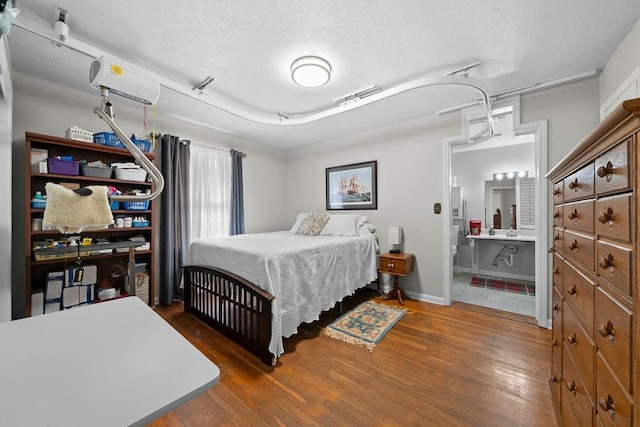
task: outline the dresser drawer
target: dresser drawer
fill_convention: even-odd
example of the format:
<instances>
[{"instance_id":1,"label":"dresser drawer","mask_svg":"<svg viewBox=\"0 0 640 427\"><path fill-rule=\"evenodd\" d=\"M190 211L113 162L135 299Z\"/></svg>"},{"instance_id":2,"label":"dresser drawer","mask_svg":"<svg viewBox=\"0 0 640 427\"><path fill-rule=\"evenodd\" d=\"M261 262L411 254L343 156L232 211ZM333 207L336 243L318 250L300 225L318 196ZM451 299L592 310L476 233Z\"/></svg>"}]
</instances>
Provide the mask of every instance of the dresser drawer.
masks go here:
<instances>
[{"instance_id":1,"label":"dresser drawer","mask_svg":"<svg viewBox=\"0 0 640 427\"><path fill-rule=\"evenodd\" d=\"M590 197L594 195L594 163L589 163L563 180L563 184L564 202Z\"/></svg>"},{"instance_id":2,"label":"dresser drawer","mask_svg":"<svg viewBox=\"0 0 640 427\"><path fill-rule=\"evenodd\" d=\"M587 387L587 392L590 397L593 397L593 390L589 385L594 384L595 376L594 368L595 360L595 346L592 340L578 321L576 317L570 308L565 307L563 314L564 315L563 322L564 350L569 352L573 361L577 371Z\"/></svg>"},{"instance_id":3,"label":"dresser drawer","mask_svg":"<svg viewBox=\"0 0 640 427\"><path fill-rule=\"evenodd\" d=\"M594 332L594 296L595 284L591 282L588 278L584 276L569 264L565 262L563 269L564 278L563 281L563 296L566 303L570 306L578 320L586 330L588 335L592 337ZM566 330L567 315L566 310L563 313L563 322L564 330ZM568 339L565 333L564 338Z\"/></svg>"},{"instance_id":4,"label":"dresser drawer","mask_svg":"<svg viewBox=\"0 0 640 427\"><path fill-rule=\"evenodd\" d=\"M552 281L555 288L559 291L561 296L563 290L563 269L564 261L562 257L558 254L554 252L553 258L552 277Z\"/></svg>"},{"instance_id":5,"label":"dresser drawer","mask_svg":"<svg viewBox=\"0 0 640 427\"><path fill-rule=\"evenodd\" d=\"M599 235L621 240L627 242L631 241L631 225L630 209L632 197L630 193L622 195L599 199L595 204L595 232Z\"/></svg>"},{"instance_id":6,"label":"dresser drawer","mask_svg":"<svg viewBox=\"0 0 640 427\"><path fill-rule=\"evenodd\" d=\"M562 382L562 360L561 353L555 354L555 352L552 356L551 367L551 373L550 382L552 393L553 398L557 408L561 408Z\"/></svg>"},{"instance_id":7,"label":"dresser drawer","mask_svg":"<svg viewBox=\"0 0 640 427\"><path fill-rule=\"evenodd\" d=\"M595 187L598 194L621 190L629 188L629 172L628 157L629 143L630 139L627 139L595 159Z\"/></svg>"},{"instance_id":8,"label":"dresser drawer","mask_svg":"<svg viewBox=\"0 0 640 427\"><path fill-rule=\"evenodd\" d=\"M630 371L632 340L632 313L612 298L604 291L599 286L596 292L595 302L596 312L596 323L597 333L595 334L598 351L607 361L615 375L625 389L630 393L632 389L631 384L632 377Z\"/></svg>"},{"instance_id":9,"label":"dresser drawer","mask_svg":"<svg viewBox=\"0 0 640 427\"><path fill-rule=\"evenodd\" d=\"M622 389L611 373L610 367L599 354L597 360L596 409L596 415L599 425L608 426L632 426L632 402L629 395Z\"/></svg>"},{"instance_id":10,"label":"dresser drawer","mask_svg":"<svg viewBox=\"0 0 640 427\"><path fill-rule=\"evenodd\" d=\"M562 340L563 322L563 301L562 297L561 292L555 285L552 292L552 335L556 336L556 330L561 343Z\"/></svg>"},{"instance_id":11,"label":"dresser drawer","mask_svg":"<svg viewBox=\"0 0 640 427\"><path fill-rule=\"evenodd\" d=\"M592 234L594 230L594 200L589 200L589 201L570 203L564 205L564 227L587 232Z\"/></svg>"},{"instance_id":12,"label":"dresser drawer","mask_svg":"<svg viewBox=\"0 0 640 427\"><path fill-rule=\"evenodd\" d=\"M564 253L566 257L571 259L582 266L586 270L590 272L594 271L594 262L595 250L594 245L595 241L593 236L578 233L565 230L564 232L563 239Z\"/></svg>"},{"instance_id":13,"label":"dresser drawer","mask_svg":"<svg viewBox=\"0 0 640 427\"><path fill-rule=\"evenodd\" d=\"M564 230L560 228L555 228L553 231L553 243L554 251L556 252L563 253L564 251Z\"/></svg>"},{"instance_id":14,"label":"dresser drawer","mask_svg":"<svg viewBox=\"0 0 640 427\"><path fill-rule=\"evenodd\" d=\"M565 425L580 426L593 426L594 410L581 378L578 375L568 352L563 353L563 376L562 380L563 384L562 394L561 398L562 402L562 415Z\"/></svg>"},{"instance_id":15,"label":"dresser drawer","mask_svg":"<svg viewBox=\"0 0 640 427\"><path fill-rule=\"evenodd\" d=\"M553 207L553 226L556 227L563 227L564 217L564 205L557 205Z\"/></svg>"},{"instance_id":16,"label":"dresser drawer","mask_svg":"<svg viewBox=\"0 0 640 427\"><path fill-rule=\"evenodd\" d=\"M625 245L620 245L604 240L599 240L597 244L597 274L602 280L621 293L626 296L633 297L635 287L631 280L631 276L632 248Z\"/></svg>"},{"instance_id":17,"label":"dresser drawer","mask_svg":"<svg viewBox=\"0 0 640 427\"><path fill-rule=\"evenodd\" d=\"M564 199L563 194L563 181L559 181L553 185L553 203L555 204L559 204L563 203Z\"/></svg>"}]
</instances>

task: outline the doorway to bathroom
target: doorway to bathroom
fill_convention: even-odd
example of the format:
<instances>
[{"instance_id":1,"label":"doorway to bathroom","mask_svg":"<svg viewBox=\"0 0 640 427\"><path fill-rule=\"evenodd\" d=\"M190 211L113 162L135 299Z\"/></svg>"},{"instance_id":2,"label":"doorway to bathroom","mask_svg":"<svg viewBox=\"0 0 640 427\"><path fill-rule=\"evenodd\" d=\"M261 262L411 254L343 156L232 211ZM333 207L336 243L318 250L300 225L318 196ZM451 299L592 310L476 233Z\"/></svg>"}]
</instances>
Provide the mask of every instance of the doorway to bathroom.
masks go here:
<instances>
[{"instance_id":1,"label":"doorway to bathroom","mask_svg":"<svg viewBox=\"0 0 640 427\"><path fill-rule=\"evenodd\" d=\"M451 179L449 189L450 199L448 251L450 260L449 283L445 290L445 303L459 302L469 305L525 316L541 326L547 327L548 309L547 304L546 203L547 191L544 176L546 169L546 121L520 125L518 97L492 106L495 135L489 141L475 144L459 143L465 136L477 134L476 128L486 125L479 109L462 110L463 136L447 139L448 171Z\"/></svg>"}]
</instances>

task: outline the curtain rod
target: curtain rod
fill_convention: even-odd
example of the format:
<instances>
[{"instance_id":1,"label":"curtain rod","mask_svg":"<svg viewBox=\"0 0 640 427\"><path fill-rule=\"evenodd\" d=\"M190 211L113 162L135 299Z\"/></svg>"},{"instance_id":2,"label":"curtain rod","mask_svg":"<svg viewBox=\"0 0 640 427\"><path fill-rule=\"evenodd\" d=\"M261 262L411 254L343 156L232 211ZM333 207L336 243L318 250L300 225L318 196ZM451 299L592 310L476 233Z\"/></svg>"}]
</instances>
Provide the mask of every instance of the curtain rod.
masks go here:
<instances>
[{"instance_id":1,"label":"curtain rod","mask_svg":"<svg viewBox=\"0 0 640 427\"><path fill-rule=\"evenodd\" d=\"M210 148L216 150L227 152L231 153L229 152L233 149L213 146L205 144L194 142L190 140L186 139L182 140L181 138L180 142L186 141L193 145L197 145L203 147ZM248 156L247 153L238 150L234 150L241 154L244 159ZM163 135L159 132L154 134L156 139L160 139ZM149 134L152 136L153 138L153 134Z\"/></svg>"}]
</instances>

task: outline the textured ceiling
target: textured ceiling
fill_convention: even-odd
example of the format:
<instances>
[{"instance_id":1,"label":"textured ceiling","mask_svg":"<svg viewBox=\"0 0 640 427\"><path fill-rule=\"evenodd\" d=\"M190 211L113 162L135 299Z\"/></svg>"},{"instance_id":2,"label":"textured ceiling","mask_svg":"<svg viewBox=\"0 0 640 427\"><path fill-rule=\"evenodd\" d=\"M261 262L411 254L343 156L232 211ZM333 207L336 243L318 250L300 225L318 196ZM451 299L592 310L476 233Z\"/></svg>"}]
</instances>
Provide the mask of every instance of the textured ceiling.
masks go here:
<instances>
[{"instance_id":1,"label":"textured ceiling","mask_svg":"<svg viewBox=\"0 0 640 427\"><path fill-rule=\"evenodd\" d=\"M550 0L497 2L493 0L467 0L448 2L429 0L406 1L340 0L306 1L194 0L181 4L175 1L73 0L18 0L17 7L22 10L9 37L13 68L17 71L87 91L90 57L54 44L23 29L22 22L52 31L59 6L68 10L69 37L121 58L190 89L210 75L216 80L205 89L205 96L215 102L273 118L279 113L302 114L334 106L331 101L374 84L383 89L417 77L434 77L470 63L482 61L469 75L485 82L491 94L601 68L640 17L640 1ZM157 111L282 148L291 148L427 115L439 109L471 100L478 94L468 89L440 88L420 89L306 125L289 126L267 125L248 121L163 87ZM318 55L332 63L332 77L328 85L310 90L297 86L290 78L290 65L298 56Z\"/></svg>"}]
</instances>

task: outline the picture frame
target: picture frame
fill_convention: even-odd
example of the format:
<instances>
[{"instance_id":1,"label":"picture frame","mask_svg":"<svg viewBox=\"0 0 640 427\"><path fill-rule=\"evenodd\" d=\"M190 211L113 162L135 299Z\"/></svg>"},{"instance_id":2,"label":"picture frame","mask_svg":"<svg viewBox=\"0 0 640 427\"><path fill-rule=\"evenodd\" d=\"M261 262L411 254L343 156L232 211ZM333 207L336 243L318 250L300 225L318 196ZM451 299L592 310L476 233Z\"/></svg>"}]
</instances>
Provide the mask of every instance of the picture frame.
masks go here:
<instances>
[{"instance_id":1,"label":"picture frame","mask_svg":"<svg viewBox=\"0 0 640 427\"><path fill-rule=\"evenodd\" d=\"M368 209L377 209L377 160L359 163L326 168L326 210L345 210Z\"/></svg>"}]
</instances>

